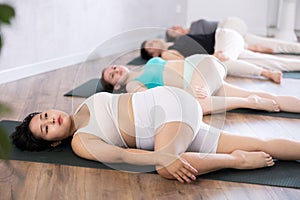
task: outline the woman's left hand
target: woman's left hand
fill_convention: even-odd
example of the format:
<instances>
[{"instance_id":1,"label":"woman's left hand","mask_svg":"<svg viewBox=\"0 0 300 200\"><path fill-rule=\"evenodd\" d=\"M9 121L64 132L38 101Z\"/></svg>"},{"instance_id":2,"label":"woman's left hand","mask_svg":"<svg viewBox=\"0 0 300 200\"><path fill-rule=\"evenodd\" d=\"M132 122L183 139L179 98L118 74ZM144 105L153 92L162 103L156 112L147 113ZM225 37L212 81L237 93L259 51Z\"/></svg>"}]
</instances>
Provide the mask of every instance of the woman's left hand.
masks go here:
<instances>
[{"instance_id":1,"label":"woman's left hand","mask_svg":"<svg viewBox=\"0 0 300 200\"><path fill-rule=\"evenodd\" d=\"M186 182L189 183L197 178L196 177L196 176L198 172L195 168L190 165L187 161L182 158L179 158L174 161L174 162L167 166L166 167L167 171L180 182L182 183Z\"/></svg>"}]
</instances>

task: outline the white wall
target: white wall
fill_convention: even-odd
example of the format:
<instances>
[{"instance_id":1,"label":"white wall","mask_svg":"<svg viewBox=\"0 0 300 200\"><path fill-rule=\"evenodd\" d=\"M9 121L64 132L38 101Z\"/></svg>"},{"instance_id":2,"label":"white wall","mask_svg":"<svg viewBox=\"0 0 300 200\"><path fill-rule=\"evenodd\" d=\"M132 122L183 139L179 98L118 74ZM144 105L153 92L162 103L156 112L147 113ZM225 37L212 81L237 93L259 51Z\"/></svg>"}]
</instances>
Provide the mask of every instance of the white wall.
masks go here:
<instances>
[{"instance_id":1,"label":"white wall","mask_svg":"<svg viewBox=\"0 0 300 200\"><path fill-rule=\"evenodd\" d=\"M11 26L1 26L4 36L4 45L0 57L0 78L2 81L1 72L9 72L18 68L25 70L32 65L36 64L45 69L45 71L59 67L59 60L64 65L71 64L80 60L89 52L100 44L121 32L143 27L167 27L173 24L181 23L182 25L186 20L186 0L120 0L69 0L22 0L18 1L12 0L5 0L15 8L16 16Z\"/></svg>"},{"instance_id":2,"label":"white wall","mask_svg":"<svg viewBox=\"0 0 300 200\"><path fill-rule=\"evenodd\" d=\"M296 12L295 29L299 31L300 31L300 1L298 0L297 5Z\"/></svg>"},{"instance_id":3,"label":"white wall","mask_svg":"<svg viewBox=\"0 0 300 200\"><path fill-rule=\"evenodd\" d=\"M268 35L273 37L276 33L278 24L279 24L280 10L280 5L281 5L283 0L268 0L268 10L267 15L268 13L267 20L267 27L269 27L267 36ZM296 8L295 25L295 29L299 36L300 28L300 3L298 0Z\"/></svg>"},{"instance_id":4,"label":"white wall","mask_svg":"<svg viewBox=\"0 0 300 200\"><path fill-rule=\"evenodd\" d=\"M201 18L205 18L211 20L220 20L228 16L237 16L242 18L247 24L251 32L265 36L267 26L274 22L276 15L270 13L269 1L280 1L278 0L160 0L44 0L0 0L1 3L6 2L14 6L16 11L16 16L11 26L2 26L1 29L4 35L4 45L0 55L0 83L59 68L82 61L92 49L105 42L116 36L122 32L144 27L168 27L174 24L188 25L191 21ZM297 8L296 29L300 29L300 2L298 2ZM135 34L131 34L128 40L142 37L146 37L146 33L138 32ZM149 32L150 35L154 33ZM113 47L117 50L116 46Z\"/></svg>"},{"instance_id":5,"label":"white wall","mask_svg":"<svg viewBox=\"0 0 300 200\"><path fill-rule=\"evenodd\" d=\"M205 18L205 19L218 21L230 16L234 16L242 18L248 26L250 32L257 34L265 34L266 30L267 14L267 0L208 0L210 1L204 0L188 0L187 23L189 24L193 21L201 18Z\"/></svg>"},{"instance_id":6,"label":"white wall","mask_svg":"<svg viewBox=\"0 0 300 200\"><path fill-rule=\"evenodd\" d=\"M231 16L236 16L241 18L245 21L248 26L250 32L261 35L267 35L267 27L272 26L276 26L278 21L279 9L279 4L280 0L209 0L211 1L203 0L188 0L187 17L187 26L194 20L202 18L219 21L226 17ZM298 1L297 5L296 14L295 29L300 31L300 2Z\"/></svg>"}]
</instances>

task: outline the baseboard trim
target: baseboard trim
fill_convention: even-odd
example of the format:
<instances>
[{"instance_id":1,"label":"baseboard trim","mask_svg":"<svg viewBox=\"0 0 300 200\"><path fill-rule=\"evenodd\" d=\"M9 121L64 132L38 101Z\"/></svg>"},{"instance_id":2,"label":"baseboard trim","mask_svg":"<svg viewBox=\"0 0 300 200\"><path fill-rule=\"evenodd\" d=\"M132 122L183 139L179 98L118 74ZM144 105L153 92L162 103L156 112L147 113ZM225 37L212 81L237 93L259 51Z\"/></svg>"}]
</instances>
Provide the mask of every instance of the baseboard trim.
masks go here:
<instances>
[{"instance_id":1,"label":"baseboard trim","mask_svg":"<svg viewBox=\"0 0 300 200\"><path fill-rule=\"evenodd\" d=\"M43 73L58 69L72 65L81 63L87 60L91 60L101 58L118 53L125 52L130 50L139 48L142 41L154 38L161 38L164 34L164 29L149 29L145 28L143 29L136 29L114 37L110 40L108 40L100 45L95 49L91 52L84 52L72 55L44 61L27 65L15 67L10 69L0 71L0 84L2 84L42 73Z\"/></svg>"},{"instance_id":2,"label":"baseboard trim","mask_svg":"<svg viewBox=\"0 0 300 200\"><path fill-rule=\"evenodd\" d=\"M68 66L80 63L84 61L86 59L90 52L83 52L85 53L74 54L74 55L62 57L41 62L27 65L20 66L13 68L1 71L0 72L0 84L3 84L9 82L14 81L25 78L35 75L43 73L62 68Z\"/></svg>"}]
</instances>

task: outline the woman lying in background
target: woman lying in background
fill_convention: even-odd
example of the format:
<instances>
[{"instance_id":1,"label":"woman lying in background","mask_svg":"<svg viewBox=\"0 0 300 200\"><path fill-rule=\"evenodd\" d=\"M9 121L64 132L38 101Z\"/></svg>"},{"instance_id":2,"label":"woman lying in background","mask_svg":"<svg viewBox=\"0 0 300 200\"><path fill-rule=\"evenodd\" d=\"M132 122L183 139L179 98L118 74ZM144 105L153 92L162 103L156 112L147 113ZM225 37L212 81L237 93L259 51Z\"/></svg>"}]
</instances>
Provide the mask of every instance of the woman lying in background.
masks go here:
<instances>
[{"instance_id":1,"label":"woman lying in background","mask_svg":"<svg viewBox=\"0 0 300 200\"><path fill-rule=\"evenodd\" d=\"M75 154L83 158L106 163L127 163L137 165L154 165L159 175L169 179L176 179L181 182L191 182L199 175L225 168L248 169L267 167L274 165L272 157L282 160L300 160L300 142L281 139L262 140L257 138L233 135L209 126L202 122L202 112L201 107L193 97L181 89L169 87L157 87L146 91L137 93L113 94L104 92L96 94L86 99L77 109L73 115L57 110L48 110L41 113L33 113L27 116L11 136L14 144L20 149L33 151L46 149L56 145L63 140L72 137L71 146Z\"/></svg>"},{"instance_id":2,"label":"woman lying in background","mask_svg":"<svg viewBox=\"0 0 300 200\"><path fill-rule=\"evenodd\" d=\"M159 57L153 58L143 67L136 71L130 71L125 66L117 65L109 66L103 70L101 80L104 90L110 92L119 89L124 86L127 92L134 92L143 91L158 86L168 86L177 87L185 90L196 97L201 106L205 115L213 113L219 113L238 108L246 108L270 111L275 112L283 111L300 113L300 99L292 96L277 96L266 92L252 91L246 90L232 85L223 80L226 75L226 67L214 57L209 55L194 55L182 60L178 60L166 61Z\"/></svg>"},{"instance_id":3,"label":"woman lying in background","mask_svg":"<svg viewBox=\"0 0 300 200\"><path fill-rule=\"evenodd\" d=\"M147 60L153 57L159 56L166 60L183 59L186 57L196 54L210 54L215 56L227 65L228 71L228 75L239 76L253 76L264 77L269 79L276 83L281 83L282 71L300 71L300 59L285 58L272 55L268 55L265 53L277 53L281 52L288 53L300 53L300 43L291 43L268 38L259 37L252 34L247 33L247 28L242 20L235 18L229 18L217 24L219 26L213 25L208 34L195 34L181 35L173 42L166 42L160 39L155 39L143 42L141 46L141 57ZM202 20L195 24L203 23L207 22Z\"/></svg>"},{"instance_id":4,"label":"woman lying in background","mask_svg":"<svg viewBox=\"0 0 300 200\"><path fill-rule=\"evenodd\" d=\"M295 53L300 54L300 44L293 42L286 42L286 41L273 38L270 38L256 35L248 32L248 28L245 22L241 18L233 17L228 17L223 20L219 21L209 21L205 19L200 19L192 22L189 28L185 28L182 26L173 26L167 29L166 34L166 42L173 42L179 37L183 35L206 35L215 33L218 28L223 28L235 30L237 32L243 37L247 49L255 52L272 54L275 53Z\"/></svg>"}]
</instances>

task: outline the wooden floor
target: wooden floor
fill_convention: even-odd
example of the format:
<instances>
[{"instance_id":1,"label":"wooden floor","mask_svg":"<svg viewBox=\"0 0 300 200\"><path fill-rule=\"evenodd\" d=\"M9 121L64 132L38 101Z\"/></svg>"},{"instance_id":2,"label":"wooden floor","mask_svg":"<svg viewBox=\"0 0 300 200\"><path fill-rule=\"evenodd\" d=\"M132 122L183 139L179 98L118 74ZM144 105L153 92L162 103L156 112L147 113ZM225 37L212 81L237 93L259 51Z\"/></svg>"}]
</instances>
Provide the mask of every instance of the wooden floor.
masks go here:
<instances>
[{"instance_id":1,"label":"wooden floor","mask_svg":"<svg viewBox=\"0 0 300 200\"><path fill-rule=\"evenodd\" d=\"M176 181L165 180L156 174L140 173L130 173L113 170L96 169L21 161L11 161L7 163L0 162L0 199L23 199L28 200L39 199L80 199L177 199L244 199L300 199L300 190L251 184L245 184L220 181L206 180L199 177L193 184L182 184ZM93 61L42 74L16 81L0 85L0 101L5 103L12 108L12 112L0 118L10 120L21 120L30 112L53 108L59 109L72 113L77 106L84 99L80 98L63 97L63 94L87 80L100 76L101 67L109 63L124 63L133 56L124 57L120 60L111 57L97 61ZM252 135L263 138L270 137L280 137L296 139L300 141L299 126L300 128L300 119L275 118L271 117L229 113L225 115L207 116L204 121L220 126L224 124L224 129L237 134ZM281 85L277 85L265 80L257 79L245 79L229 77L227 81L245 88L256 90L263 90L278 94L288 94L300 97L300 80L285 79Z\"/></svg>"}]
</instances>

